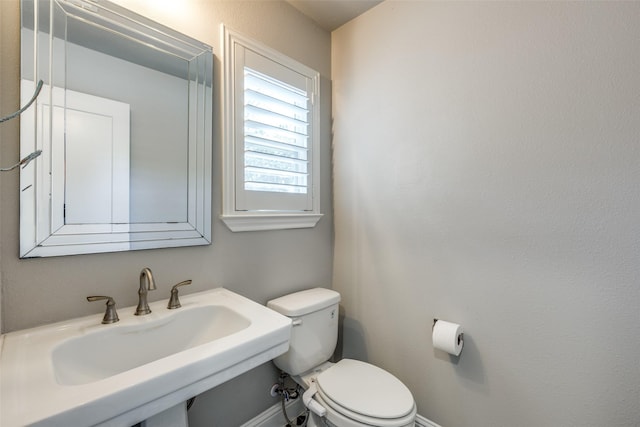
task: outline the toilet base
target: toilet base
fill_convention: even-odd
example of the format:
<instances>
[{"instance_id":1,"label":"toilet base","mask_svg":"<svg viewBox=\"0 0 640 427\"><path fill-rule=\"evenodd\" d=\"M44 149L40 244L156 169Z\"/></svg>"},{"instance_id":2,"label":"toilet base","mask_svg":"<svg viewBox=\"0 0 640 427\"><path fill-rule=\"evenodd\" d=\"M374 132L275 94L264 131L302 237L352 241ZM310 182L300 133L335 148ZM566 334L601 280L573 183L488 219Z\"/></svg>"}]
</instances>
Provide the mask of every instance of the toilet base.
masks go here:
<instances>
[{"instance_id":1,"label":"toilet base","mask_svg":"<svg viewBox=\"0 0 640 427\"><path fill-rule=\"evenodd\" d=\"M309 413L309 419L307 423L307 427L335 427L334 425L329 422L326 418L322 418L313 413Z\"/></svg>"}]
</instances>

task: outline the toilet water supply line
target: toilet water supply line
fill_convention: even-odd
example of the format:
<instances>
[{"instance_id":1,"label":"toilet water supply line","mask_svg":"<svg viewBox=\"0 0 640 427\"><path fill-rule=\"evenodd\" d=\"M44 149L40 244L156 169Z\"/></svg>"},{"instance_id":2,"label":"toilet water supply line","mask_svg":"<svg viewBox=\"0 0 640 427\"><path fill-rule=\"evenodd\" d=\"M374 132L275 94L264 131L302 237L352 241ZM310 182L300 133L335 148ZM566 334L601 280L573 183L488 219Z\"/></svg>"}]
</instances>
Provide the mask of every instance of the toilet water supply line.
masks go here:
<instances>
[{"instance_id":1,"label":"toilet water supply line","mask_svg":"<svg viewBox=\"0 0 640 427\"><path fill-rule=\"evenodd\" d=\"M287 423L287 426L292 426L296 425L293 420L289 419L288 415L287 415L285 403L291 399L295 399L299 397L299 393L301 388L297 383L295 388L286 388L284 383L286 378L290 376L282 370L279 377L277 386L273 386L271 393L273 397L278 393L281 397L281 404L283 415ZM301 427L306 427L309 417L309 410L307 409L304 422Z\"/></svg>"}]
</instances>

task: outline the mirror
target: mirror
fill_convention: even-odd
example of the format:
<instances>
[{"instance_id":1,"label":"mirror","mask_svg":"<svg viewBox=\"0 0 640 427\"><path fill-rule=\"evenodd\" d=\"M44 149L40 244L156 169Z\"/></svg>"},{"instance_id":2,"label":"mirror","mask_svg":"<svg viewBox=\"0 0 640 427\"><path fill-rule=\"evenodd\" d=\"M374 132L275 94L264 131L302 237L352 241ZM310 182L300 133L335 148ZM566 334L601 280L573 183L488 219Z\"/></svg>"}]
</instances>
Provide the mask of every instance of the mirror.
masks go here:
<instances>
[{"instance_id":1,"label":"mirror","mask_svg":"<svg viewBox=\"0 0 640 427\"><path fill-rule=\"evenodd\" d=\"M20 171L20 257L24 258L210 244L211 240L211 181L213 53L211 47L105 0L21 0L21 97L23 103L32 97L38 80L44 83L36 103L21 116L21 156L42 149L42 155Z\"/></svg>"}]
</instances>

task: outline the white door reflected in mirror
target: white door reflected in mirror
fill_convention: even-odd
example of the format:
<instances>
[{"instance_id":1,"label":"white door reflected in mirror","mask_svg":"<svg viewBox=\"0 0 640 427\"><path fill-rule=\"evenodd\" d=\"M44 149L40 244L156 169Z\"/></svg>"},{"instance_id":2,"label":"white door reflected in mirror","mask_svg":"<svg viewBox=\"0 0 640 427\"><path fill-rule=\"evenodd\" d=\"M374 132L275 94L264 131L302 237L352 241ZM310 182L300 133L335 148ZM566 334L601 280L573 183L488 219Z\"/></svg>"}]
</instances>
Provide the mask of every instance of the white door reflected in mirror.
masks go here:
<instances>
[{"instance_id":1,"label":"white door reflected in mirror","mask_svg":"<svg viewBox=\"0 0 640 427\"><path fill-rule=\"evenodd\" d=\"M66 120L66 147L65 140L53 140L53 150L64 150L64 160L52 165L53 176L64 178L65 182L60 184L64 190L63 194L53 193L59 200L53 204L63 203L63 217L60 226L69 225L98 224L129 224L129 153L130 149L129 120L130 108L128 104L68 90L66 96L67 103L66 118L62 117L66 110L61 107L54 107L54 120Z\"/></svg>"}]
</instances>

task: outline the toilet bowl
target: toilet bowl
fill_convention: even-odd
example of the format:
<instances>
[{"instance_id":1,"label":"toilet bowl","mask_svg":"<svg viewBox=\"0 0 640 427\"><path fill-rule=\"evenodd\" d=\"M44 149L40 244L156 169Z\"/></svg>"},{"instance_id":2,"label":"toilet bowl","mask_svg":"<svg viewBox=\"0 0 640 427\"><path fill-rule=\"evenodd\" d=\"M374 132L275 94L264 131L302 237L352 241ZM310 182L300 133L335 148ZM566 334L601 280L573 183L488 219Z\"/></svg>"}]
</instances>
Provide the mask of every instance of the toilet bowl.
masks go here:
<instances>
[{"instance_id":1,"label":"toilet bowl","mask_svg":"<svg viewBox=\"0 0 640 427\"><path fill-rule=\"evenodd\" d=\"M268 302L268 307L292 319L292 332L289 351L273 360L276 366L291 376L305 391L302 399L310 412L309 427L414 427L416 407L412 394L402 382L387 371L365 362L351 359L343 359L336 363L328 362L337 344L339 293L328 289L315 288L283 296Z\"/></svg>"},{"instance_id":2,"label":"toilet bowl","mask_svg":"<svg viewBox=\"0 0 640 427\"><path fill-rule=\"evenodd\" d=\"M323 418L312 411L309 426L354 427L370 426L383 427L413 427L416 414L416 407L411 393L405 385L391 374L371 364L351 359L344 359L334 364L328 362L306 374L292 377L307 391L314 383L318 392L312 397L327 411Z\"/></svg>"}]
</instances>

